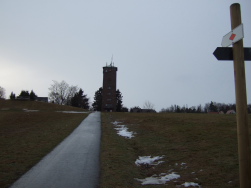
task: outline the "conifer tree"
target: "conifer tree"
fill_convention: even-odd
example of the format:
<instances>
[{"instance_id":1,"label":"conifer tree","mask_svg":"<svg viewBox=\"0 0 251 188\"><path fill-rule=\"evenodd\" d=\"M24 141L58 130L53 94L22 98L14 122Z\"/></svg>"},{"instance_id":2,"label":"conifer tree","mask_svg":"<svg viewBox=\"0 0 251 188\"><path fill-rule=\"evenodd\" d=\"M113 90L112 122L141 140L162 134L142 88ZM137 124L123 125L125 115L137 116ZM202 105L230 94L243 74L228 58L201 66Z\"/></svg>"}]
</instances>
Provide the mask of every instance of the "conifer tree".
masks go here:
<instances>
[{"instance_id":1,"label":"conifer tree","mask_svg":"<svg viewBox=\"0 0 251 188\"><path fill-rule=\"evenodd\" d=\"M117 89L116 94L116 102L117 102L116 106L116 110L117 112L121 112L123 107L122 100L123 97L121 91L120 93L119 89Z\"/></svg>"},{"instance_id":2,"label":"conifer tree","mask_svg":"<svg viewBox=\"0 0 251 188\"><path fill-rule=\"evenodd\" d=\"M94 97L94 101L92 105L94 110L99 111L101 111L102 107L102 94L103 88L101 87L100 86L99 90L96 91Z\"/></svg>"},{"instance_id":3,"label":"conifer tree","mask_svg":"<svg viewBox=\"0 0 251 188\"><path fill-rule=\"evenodd\" d=\"M79 92L75 93L76 94L72 97L71 102L71 104L72 106L81 108L85 109L89 109L89 98L87 98L87 95L84 95L84 92L80 87Z\"/></svg>"},{"instance_id":4,"label":"conifer tree","mask_svg":"<svg viewBox=\"0 0 251 188\"><path fill-rule=\"evenodd\" d=\"M29 95L30 95L30 100L34 101L37 97L37 96L33 90L32 89Z\"/></svg>"},{"instance_id":5,"label":"conifer tree","mask_svg":"<svg viewBox=\"0 0 251 188\"><path fill-rule=\"evenodd\" d=\"M11 92L10 97L11 100L15 100L15 97L16 99L15 93Z\"/></svg>"},{"instance_id":6,"label":"conifer tree","mask_svg":"<svg viewBox=\"0 0 251 188\"><path fill-rule=\"evenodd\" d=\"M20 94L18 95L21 97L30 97L29 91L22 90Z\"/></svg>"}]
</instances>

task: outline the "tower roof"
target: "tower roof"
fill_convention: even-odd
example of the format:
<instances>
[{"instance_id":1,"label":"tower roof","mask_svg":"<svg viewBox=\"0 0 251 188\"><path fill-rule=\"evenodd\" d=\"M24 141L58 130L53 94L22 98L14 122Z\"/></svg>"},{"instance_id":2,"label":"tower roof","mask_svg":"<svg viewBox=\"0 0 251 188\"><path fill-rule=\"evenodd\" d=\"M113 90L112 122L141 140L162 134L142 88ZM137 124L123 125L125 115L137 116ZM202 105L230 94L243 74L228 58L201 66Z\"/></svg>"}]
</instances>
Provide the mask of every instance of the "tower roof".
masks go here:
<instances>
[{"instance_id":1,"label":"tower roof","mask_svg":"<svg viewBox=\"0 0 251 188\"><path fill-rule=\"evenodd\" d=\"M114 62L112 62L109 64L108 65L107 62L105 67L115 67L114 64Z\"/></svg>"},{"instance_id":2,"label":"tower roof","mask_svg":"<svg viewBox=\"0 0 251 188\"><path fill-rule=\"evenodd\" d=\"M111 58L111 62L108 66L107 62L105 67L116 67L114 65L113 58L113 54Z\"/></svg>"}]
</instances>

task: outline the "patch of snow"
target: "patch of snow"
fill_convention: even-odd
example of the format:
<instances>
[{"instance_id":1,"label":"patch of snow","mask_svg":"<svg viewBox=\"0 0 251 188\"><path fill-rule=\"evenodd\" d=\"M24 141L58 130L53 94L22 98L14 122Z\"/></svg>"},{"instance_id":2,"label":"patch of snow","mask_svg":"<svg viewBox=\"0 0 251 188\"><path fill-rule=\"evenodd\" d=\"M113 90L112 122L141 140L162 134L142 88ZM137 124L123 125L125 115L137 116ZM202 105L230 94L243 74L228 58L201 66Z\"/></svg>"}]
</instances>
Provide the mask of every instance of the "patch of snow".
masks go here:
<instances>
[{"instance_id":1,"label":"patch of snow","mask_svg":"<svg viewBox=\"0 0 251 188\"><path fill-rule=\"evenodd\" d=\"M115 121L111 123L115 125L115 126L119 124L119 123L123 123L121 122Z\"/></svg>"},{"instance_id":2,"label":"patch of snow","mask_svg":"<svg viewBox=\"0 0 251 188\"><path fill-rule=\"evenodd\" d=\"M143 183L140 184L142 185L146 185L161 184L165 184L165 183L174 179L176 179L180 178L180 175L174 173L168 174L166 175L165 173L161 173L162 176L156 177L156 175L149 177L148 177L144 179L137 179L137 178L135 179Z\"/></svg>"},{"instance_id":3,"label":"patch of snow","mask_svg":"<svg viewBox=\"0 0 251 188\"><path fill-rule=\"evenodd\" d=\"M88 113L90 112L80 111L58 111L56 112L69 113Z\"/></svg>"},{"instance_id":4,"label":"patch of snow","mask_svg":"<svg viewBox=\"0 0 251 188\"><path fill-rule=\"evenodd\" d=\"M135 163L138 167L139 166L143 164L144 165L148 164L149 165L157 165L164 162L165 161L157 161L163 158L165 157L163 156L157 156L153 157L149 156L139 156L139 159L136 160Z\"/></svg>"},{"instance_id":5,"label":"patch of snow","mask_svg":"<svg viewBox=\"0 0 251 188\"><path fill-rule=\"evenodd\" d=\"M40 110L33 110L23 109L23 111L28 112L38 112Z\"/></svg>"},{"instance_id":6,"label":"patch of snow","mask_svg":"<svg viewBox=\"0 0 251 188\"><path fill-rule=\"evenodd\" d=\"M128 128L124 126L120 126L119 128L114 128L118 131L117 134L119 135L130 139L135 136L132 134L135 134L131 131L128 131Z\"/></svg>"},{"instance_id":7,"label":"patch of snow","mask_svg":"<svg viewBox=\"0 0 251 188\"><path fill-rule=\"evenodd\" d=\"M194 187L198 186L199 187L201 186L197 183L191 182L184 182L186 183L182 184L183 185L186 187L192 186Z\"/></svg>"},{"instance_id":8,"label":"patch of snow","mask_svg":"<svg viewBox=\"0 0 251 188\"><path fill-rule=\"evenodd\" d=\"M118 128L115 128L113 129L117 130L117 134L119 135L127 138L130 139L133 137L134 137L134 135L135 133L131 131L128 131L128 128L124 125L118 125L123 122L113 121L115 122L111 122L113 125L117 127Z\"/></svg>"}]
</instances>

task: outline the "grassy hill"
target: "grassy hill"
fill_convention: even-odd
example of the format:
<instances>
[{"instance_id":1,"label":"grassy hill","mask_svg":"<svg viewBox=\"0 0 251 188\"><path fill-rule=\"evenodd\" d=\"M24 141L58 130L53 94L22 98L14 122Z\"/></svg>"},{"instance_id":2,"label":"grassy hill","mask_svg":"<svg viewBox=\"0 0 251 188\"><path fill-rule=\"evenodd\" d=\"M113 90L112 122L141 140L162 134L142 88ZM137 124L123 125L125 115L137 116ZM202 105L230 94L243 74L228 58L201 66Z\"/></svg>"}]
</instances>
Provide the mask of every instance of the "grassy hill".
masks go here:
<instances>
[{"instance_id":1,"label":"grassy hill","mask_svg":"<svg viewBox=\"0 0 251 188\"><path fill-rule=\"evenodd\" d=\"M192 182L200 184L204 188L212 188L239 187L237 141L236 119L235 115L203 114L177 114L173 113L167 114L149 113L145 114L141 113L102 113L102 140L101 163L101 183L100 187L104 188L117 187L123 188L128 187L132 188L143 187L149 188L154 187L181 187L186 182ZM56 111L84 111L78 108L38 102L24 101L6 101L0 100L0 187L7 187L28 170L50 151L68 135L72 132L88 114L79 114L61 113ZM158 178L161 173L171 174L174 173L181 176L176 179L167 181L165 185L146 185L142 186L140 181L136 180L135 178L143 180L148 177L154 178ZM138 166L134 163L141 156L151 156L163 156L162 162L158 165L142 165ZM123 125L135 134L133 138L129 139L118 135L114 128L118 128L111 122L119 121L119 125ZM251 115L249 115L249 128L251 124Z\"/></svg>"},{"instance_id":2,"label":"grassy hill","mask_svg":"<svg viewBox=\"0 0 251 188\"><path fill-rule=\"evenodd\" d=\"M197 183L204 188L212 188L239 187L238 166L237 132L236 127L236 119L235 115L204 114L177 114L173 113L161 114L147 113L149 114L137 113L102 113L102 149L101 160L102 164L101 183L101 187L117 187L124 188L129 187L131 188L142 187L141 182L134 178L144 180L148 177L152 181L173 173L180 176L180 178L168 181L163 185L143 185L147 188L154 187L184 187L184 182L192 182ZM141 156L151 156L165 156L161 161L165 161L158 165L149 165L147 164L138 166L134 163ZM111 122L119 121L119 125L125 125L129 132L133 132L135 136L130 139L117 134L119 129L115 130L116 126ZM249 114L249 128L251 124L251 117Z\"/></svg>"},{"instance_id":3,"label":"grassy hill","mask_svg":"<svg viewBox=\"0 0 251 188\"><path fill-rule=\"evenodd\" d=\"M49 103L34 101L29 101L11 100L0 100L0 109L1 111L6 110L22 110L24 109L48 111L71 111L69 110L76 111L85 111L85 110L78 108L70 106L53 104L54 103Z\"/></svg>"},{"instance_id":4,"label":"grassy hill","mask_svg":"<svg viewBox=\"0 0 251 188\"><path fill-rule=\"evenodd\" d=\"M72 107L33 101L24 101L0 100L0 170L0 187L8 187L24 173L39 161L75 129L88 114L89 113L63 113L58 111L85 111L81 109Z\"/></svg>"}]
</instances>

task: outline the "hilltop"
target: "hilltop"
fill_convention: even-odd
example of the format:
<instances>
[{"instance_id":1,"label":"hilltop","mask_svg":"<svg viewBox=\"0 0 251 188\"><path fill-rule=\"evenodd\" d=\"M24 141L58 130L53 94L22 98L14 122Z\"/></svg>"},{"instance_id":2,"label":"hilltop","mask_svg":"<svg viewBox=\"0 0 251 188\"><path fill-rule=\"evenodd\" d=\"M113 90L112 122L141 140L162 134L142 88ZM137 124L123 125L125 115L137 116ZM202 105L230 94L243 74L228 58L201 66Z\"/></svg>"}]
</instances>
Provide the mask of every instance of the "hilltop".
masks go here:
<instances>
[{"instance_id":1,"label":"hilltop","mask_svg":"<svg viewBox=\"0 0 251 188\"><path fill-rule=\"evenodd\" d=\"M74 107L65 105L60 105L52 103L48 103L35 101L28 101L10 100L0 100L0 110L17 110L28 109L37 110L41 110L46 111L44 110L51 111L63 111L67 110L68 111L86 111L86 110L79 108Z\"/></svg>"}]
</instances>

